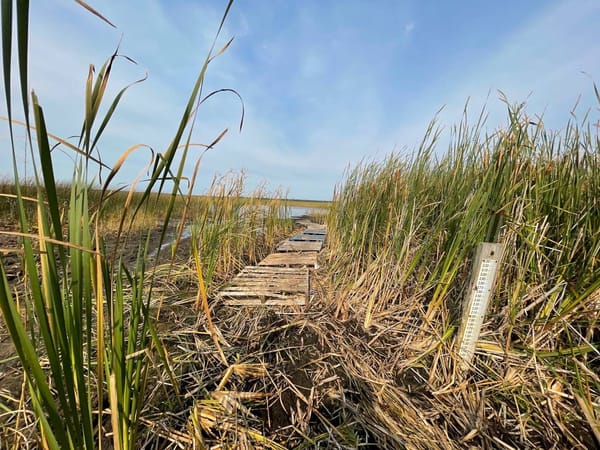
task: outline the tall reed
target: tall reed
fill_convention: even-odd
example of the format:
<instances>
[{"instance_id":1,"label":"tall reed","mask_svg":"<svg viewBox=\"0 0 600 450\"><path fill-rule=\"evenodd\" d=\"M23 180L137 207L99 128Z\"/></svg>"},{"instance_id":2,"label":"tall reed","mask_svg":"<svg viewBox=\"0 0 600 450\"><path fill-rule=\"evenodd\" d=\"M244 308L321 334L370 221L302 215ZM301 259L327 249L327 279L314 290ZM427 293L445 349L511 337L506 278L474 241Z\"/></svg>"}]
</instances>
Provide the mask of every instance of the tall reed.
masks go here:
<instances>
[{"instance_id":1,"label":"tall reed","mask_svg":"<svg viewBox=\"0 0 600 450\"><path fill-rule=\"evenodd\" d=\"M220 51L214 48L231 5L227 5L211 49L203 63L173 139L167 149L156 157L149 155L150 177L142 196L133 195L138 183L133 182L121 204L111 255L107 253L101 230L101 216L110 207L111 183L127 157L145 147L138 145L127 148L109 171L106 181L98 192L92 185L96 169L108 168L95 157L98 145L129 85L111 99L104 98L113 68L119 57L116 51L97 71L90 65L85 92L85 112L77 145L51 134L47 129L43 109L35 93L28 90L29 1L2 1L2 40L4 87L12 152L15 198L8 198L18 215L19 231L1 231L21 239L21 246L3 251L21 253L25 285L17 287L8 281L3 257L0 261L0 310L22 364L34 412L39 422L41 447L54 449L111 447L130 450L136 446L140 414L147 392L149 367L154 357L162 358L166 355L154 329L149 310L153 291L154 271L146 266L149 239L139 241L137 262L131 267L124 263L120 244L145 207L157 211L158 194L170 187L160 225L161 242L166 238L180 194L184 168L188 162L193 126L198 108L212 93L201 95L205 73L211 61L225 51L231 40ZM55 143L74 153L75 158L68 205L61 204L59 190L65 190L56 182L51 149ZM33 173L31 198L23 193L26 185L19 177L17 147L14 126L25 126ZM13 86L20 92L24 122L17 121L11 99ZM13 84L12 53L16 47L19 80ZM110 24L104 17L83 2L78 3ZM225 130L206 148L210 149L223 137ZM27 214L31 203L36 215ZM96 195L97 203L92 205L91 195ZM17 32L13 43L13 26Z\"/></svg>"},{"instance_id":2,"label":"tall reed","mask_svg":"<svg viewBox=\"0 0 600 450\"><path fill-rule=\"evenodd\" d=\"M191 222L193 237L193 245L197 246L203 256L206 287L212 289L214 277L222 281L246 266L256 264L275 248L275 244L291 233L293 224L288 216L285 197L280 190L269 195L264 186L260 186L248 196L244 196L244 183L245 177L243 173L237 175L233 174L215 178L206 195L201 199L204 204L198 205L198 211Z\"/></svg>"},{"instance_id":3,"label":"tall reed","mask_svg":"<svg viewBox=\"0 0 600 450\"><path fill-rule=\"evenodd\" d=\"M597 398L600 392L600 381L596 375L600 354L599 346L600 242L600 143L597 132L586 118L580 123L572 119L560 133L546 129L541 120L531 121L521 105L509 106L507 125L490 135L484 134L482 117L471 127L465 118L455 129L447 152L438 157L436 123L431 124L419 148L409 157L393 154L381 162L366 162L349 172L338 187L328 220L332 279L339 295L336 299L338 317L359 317L366 328L401 338L401 357L395 370L401 372L425 366L429 371L428 378L432 391L455 380L458 358L453 336L461 320L461 306L470 274L470 265L478 241L497 241L505 243L505 259L500 271L499 282L477 349L474 377L484 385L511 373L522 381L522 394L509 394L502 388L487 388L486 406L504 408L511 421L519 422L522 413L535 418L522 428L521 445L541 445L553 435L573 445L585 445L573 436L573 427L584 426L599 439ZM542 406L547 386L553 385L569 393L552 420ZM445 427L455 427L461 404L459 400L453 412L448 412ZM480 393L478 383L471 388L457 388L456 392ZM531 377L531 357L538 368L538 380ZM553 420L559 431L547 428Z\"/></svg>"}]
</instances>

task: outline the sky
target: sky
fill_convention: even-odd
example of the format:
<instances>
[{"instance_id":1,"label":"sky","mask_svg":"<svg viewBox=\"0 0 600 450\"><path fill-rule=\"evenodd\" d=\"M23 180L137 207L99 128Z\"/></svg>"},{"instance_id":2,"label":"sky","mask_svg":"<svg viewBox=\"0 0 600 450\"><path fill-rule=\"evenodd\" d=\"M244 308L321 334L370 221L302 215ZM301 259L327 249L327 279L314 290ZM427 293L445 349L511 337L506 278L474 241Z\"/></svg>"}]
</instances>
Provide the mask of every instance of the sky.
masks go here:
<instances>
[{"instance_id":1,"label":"sky","mask_svg":"<svg viewBox=\"0 0 600 450\"><path fill-rule=\"evenodd\" d=\"M243 128L239 131L241 104L237 97L227 93L214 96L200 107L192 141L208 144L227 127L225 139L203 156L196 191L203 194L215 176L244 171L248 191L267 182L269 190L283 189L290 198L329 200L347 169L365 160L380 160L392 152L410 154L438 110L437 122L447 135L459 120L468 99L469 115L475 119L485 104L490 131L506 121L506 106L500 99L500 90L513 103L526 101L528 115L543 114L545 125L557 129L564 126L577 102L576 115L581 118L589 108L594 123L600 115L592 84L600 81L600 2L596 0L499 1L335 0L238 0L234 2L217 47L234 37L231 47L209 65L204 93L223 88L235 89L242 97L245 114ZM80 132L84 101L84 87L90 63L99 68L120 43L119 53L136 60L137 64L119 58L108 94L148 74L147 80L128 89L98 149L105 163L112 165L128 147L143 142L159 153L166 149L173 136L199 70L210 47L227 2L214 0L86 0L118 28L112 28L71 0L32 2L30 24L30 89L34 89L44 107L49 132L66 138ZM115 183L130 183L148 161L149 151L139 150L128 159ZM0 176L10 176L8 130L5 124L0 129ZM57 177L68 181L72 173L71 157L55 150ZM0 115L5 116L5 100L1 100ZM193 160L185 174L191 174Z\"/></svg>"}]
</instances>

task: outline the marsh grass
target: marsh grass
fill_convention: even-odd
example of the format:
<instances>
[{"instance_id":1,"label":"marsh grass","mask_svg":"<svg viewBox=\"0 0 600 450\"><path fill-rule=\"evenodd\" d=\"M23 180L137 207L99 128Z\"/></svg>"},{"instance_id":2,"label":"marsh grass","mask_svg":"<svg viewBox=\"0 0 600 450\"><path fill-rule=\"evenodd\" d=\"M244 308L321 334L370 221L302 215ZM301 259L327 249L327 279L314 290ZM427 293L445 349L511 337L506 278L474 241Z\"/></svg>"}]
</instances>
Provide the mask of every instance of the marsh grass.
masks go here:
<instances>
[{"instance_id":1,"label":"marsh grass","mask_svg":"<svg viewBox=\"0 0 600 450\"><path fill-rule=\"evenodd\" d=\"M124 264L121 243L142 212L160 219L158 249L166 239L181 191L184 167L187 163L196 111L201 104L215 93L202 94L204 75L211 61L225 51L231 40L220 50L215 49L216 38L202 66L172 141L166 151L156 156L144 191L136 196L137 180L122 193L111 191L111 182L131 153L144 150L144 146L135 145L124 151L111 169L93 156L105 130L128 87L123 88L114 99L105 99L106 88L119 55L115 52L97 71L91 65L85 90L85 112L77 145L48 133L42 107L35 93L28 90L29 1L2 1L2 40L4 87L12 152L14 198L2 197L12 207L8 210L18 221L18 231L2 232L18 239L21 244L2 252L22 255L23 282L17 291L7 277L4 261L0 261L0 306L5 324L23 368L24 379L29 401L39 428L38 445L53 449L110 447L123 450L136 447L141 413L146 399L149 373L153 361L166 361L166 354L150 316L155 270L146 266L150 234L137 243L137 257L133 265ZM70 185L62 185L56 182L51 151L55 143L72 151L76 160ZM21 181L17 165L17 148L13 130L15 126L25 126L32 165L33 179ZM12 53L15 49L18 61L18 80L14 85L20 96L24 121L16 120L13 104ZM114 218L116 225L109 257L103 236L101 222ZM91 182L100 165L109 172L100 190L92 189ZM16 428L11 446L27 445ZM175 392L179 389L169 366L165 363L166 373ZM110 24L103 16L83 2L78 3ZM226 129L210 144L203 146L208 150L224 136ZM229 2L217 32L218 37L230 7ZM180 221L184 223L189 202L185 202ZM16 412L26 409L21 402ZM163 194L170 185L171 194Z\"/></svg>"},{"instance_id":2,"label":"marsh grass","mask_svg":"<svg viewBox=\"0 0 600 450\"><path fill-rule=\"evenodd\" d=\"M88 189L88 201L91 214L98 214L98 222L104 232L117 231L123 216L123 208L130 193L127 189L108 190L103 196L102 188L97 186ZM166 209L170 202L170 194L164 194L151 193L148 199L148 205L134 216L133 211L128 211L126 222L130 230L142 230L159 226L160 213ZM18 215L17 191L14 179L7 178L0 181L0 222L8 226L13 223ZM72 187L71 183L57 182L56 187L57 203L62 214L68 210ZM22 197L37 198L37 188L34 180L18 180ZM36 203L26 201L23 205L28 222L35 222L36 216ZM185 206L185 200L179 196L175 203L173 215L180 217ZM191 200L190 207L191 215L195 213L202 202L198 196ZM141 199L143 192L137 191L131 194L132 197L130 201L135 203ZM42 186L43 196L46 194Z\"/></svg>"},{"instance_id":3,"label":"marsh grass","mask_svg":"<svg viewBox=\"0 0 600 450\"><path fill-rule=\"evenodd\" d=\"M191 222L193 244L202 256L203 262L204 283L210 292L214 292L213 281L217 281L216 287L247 265L255 265L275 248L275 244L289 235L294 227L289 215L285 196L279 191L269 194L264 186L259 187L249 196L244 196L244 173L237 175L231 174L214 180L198 212Z\"/></svg>"},{"instance_id":4,"label":"marsh grass","mask_svg":"<svg viewBox=\"0 0 600 450\"><path fill-rule=\"evenodd\" d=\"M545 129L541 120L533 122L524 114L524 105L509 106L508 125L491 135L484 135L481 120L469 127L466 119L455 128L449 150L438 158L436 128L433 122L420 146L411 157L392 155L382 162L365 163L350 171L337 190L328 221L331 269L337 318L360 318L365 329L374 334L372 341L387 338L398 352L392 359L381 358L387 372L398 380L417 378L418 382L406 382L405 388L415 389L418 383L429 398L424 406L420 395L406 397L402 387L388 387L385 404L395 406L382 411L362 402L373 428L384 419L400 442L414 448L451 448L462 445L490 448L586 447L599 444L600 381L597 376L600 359L598 318L600 314L600 167L598 135L587 120L569 122L560 133ZM481 241L504 242L506 251L496 291L477 347L474 365L465 377L460 373L455 334L462 317L462 307L476 245ZM382 383L390 382L389 376L380 376Z\"/></svg>"}]
</instances>

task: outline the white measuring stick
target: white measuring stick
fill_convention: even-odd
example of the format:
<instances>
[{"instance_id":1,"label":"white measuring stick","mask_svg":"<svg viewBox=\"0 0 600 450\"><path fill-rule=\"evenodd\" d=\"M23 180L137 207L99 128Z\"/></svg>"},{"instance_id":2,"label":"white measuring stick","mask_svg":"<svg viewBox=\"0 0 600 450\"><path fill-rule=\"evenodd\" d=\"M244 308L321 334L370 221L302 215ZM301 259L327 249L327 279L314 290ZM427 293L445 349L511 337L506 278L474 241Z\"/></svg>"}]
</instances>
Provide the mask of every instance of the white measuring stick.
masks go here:
<instances>
[{"instance_id":1,"label":"white measuring stick","mask_svg":"<svg viewBox=\"0 0 600 450\"><path fill-rule=\"evenodd\" d=\"M472 279L459 333L459 355L461 359L461 369L467 371L473 358L477 341L479 337L484 319L493 290L503 251L503 244L493 243L479 243L473 269Z\"/></svg>"}]
</instances>

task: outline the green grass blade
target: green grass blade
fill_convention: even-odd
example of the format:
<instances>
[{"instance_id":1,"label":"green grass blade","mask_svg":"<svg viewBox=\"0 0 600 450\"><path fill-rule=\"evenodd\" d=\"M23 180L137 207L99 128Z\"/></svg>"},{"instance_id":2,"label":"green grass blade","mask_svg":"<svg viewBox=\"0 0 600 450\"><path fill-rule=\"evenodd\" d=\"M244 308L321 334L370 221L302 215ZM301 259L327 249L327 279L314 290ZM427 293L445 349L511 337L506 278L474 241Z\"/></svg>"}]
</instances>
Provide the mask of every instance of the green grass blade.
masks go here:
<instances>
[{"instance_id":1,"label":"green grass blade","mask_svg":"<svg viewBox=\"0 0 600 450\"><path fill-rule=\"evenodd\" d=\"M29 0L19 0L16 4L17 26L18 59L19 63L20 90L25 120L27 126L27 130L29 130L29 123L28 78L28 50L29 28Z\"/></svg>"},{"instance_id":2,"label":"green grass blade","mask_svg":"<svg viewBox=\"0 0 600 450\"><path fill-rule=\"evenodd\" d=\"M47 132L43 112L40 106L36 95L32 92L32 98L36 128L37 141L38 145L40 162L42 167L42 171L44 184L50 217L53 227L53 237L58 240L63 240L62 229L54 172Z\"/></svg>"},{"instance_id":3,"label":"green grass blade","mask_svg":"<svg viewBox=\"0 0 600 450\"><path fill-rule=\"evenodd\" d=\"M3 263L0 261L0 305L6 325L14 342L18 344L15 348L22 363L29 381L35 388L35 392L39 393L40 397L38 401L42 404L47 412L51 427L45 430L45 434L55 434L59 442L67 443L68 441L58 408L51 393L49 385L47 384L45 375L40 365L37 353L23 325L20 313L17 309L10 290Z\"/></svg>"},{"instance_id":4,"label":"green grass blade","mask_svg":"<svg viewBox=\"0 0 600 450\"><path fill-rule=\"evenodd\" d=\"M2 54L3 66L4 88L5 98L9 123L9 129L11 137L11 142L13 141L12 128L12 109L11 86L11 69L12 47L12 23L13 19L12 0L2 0L1 9L2 37Z\"/></svg>"}]
</instances>

